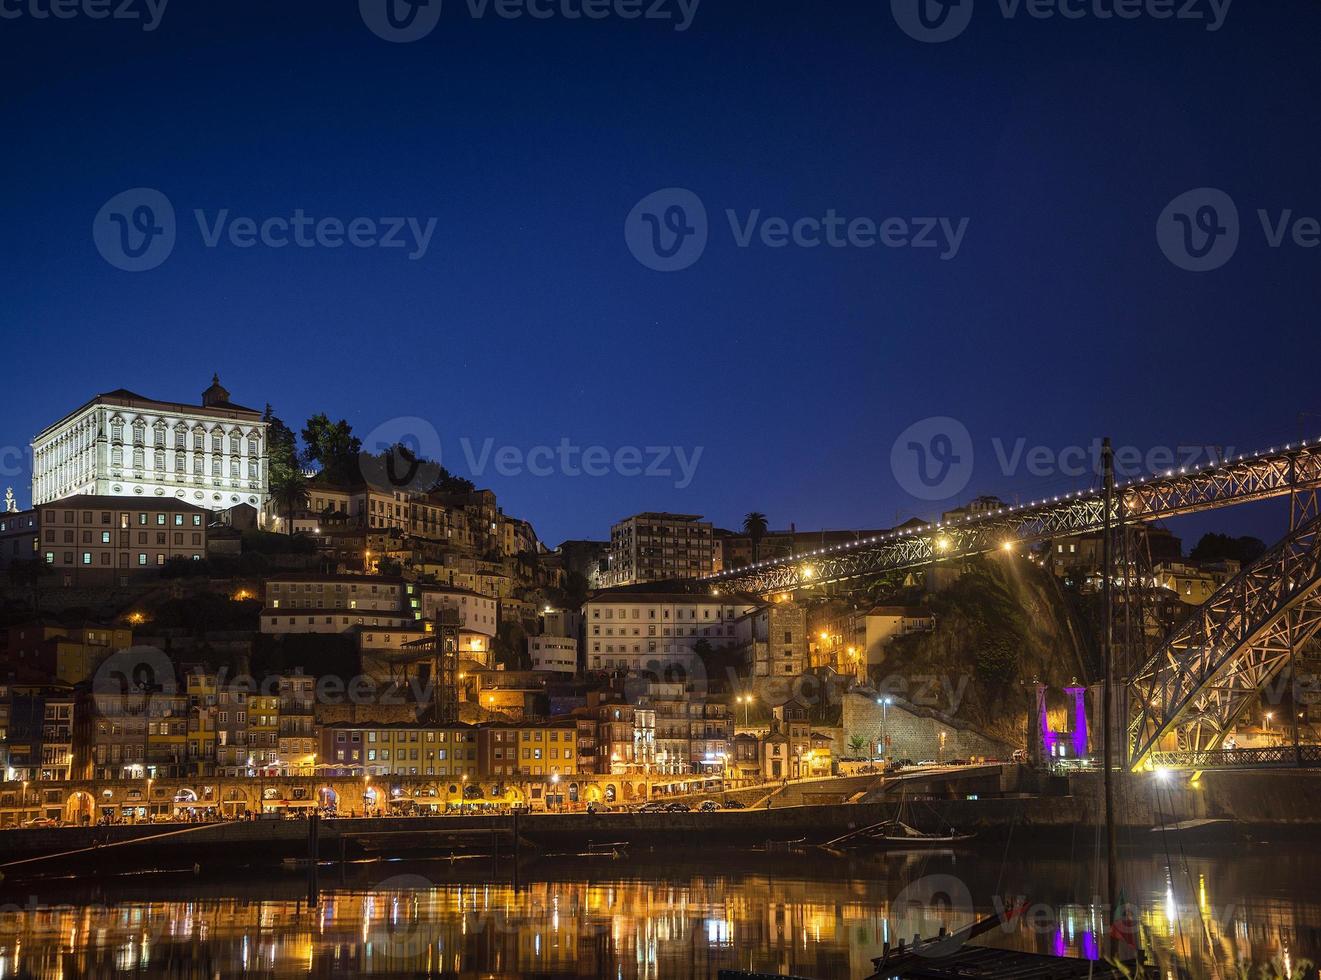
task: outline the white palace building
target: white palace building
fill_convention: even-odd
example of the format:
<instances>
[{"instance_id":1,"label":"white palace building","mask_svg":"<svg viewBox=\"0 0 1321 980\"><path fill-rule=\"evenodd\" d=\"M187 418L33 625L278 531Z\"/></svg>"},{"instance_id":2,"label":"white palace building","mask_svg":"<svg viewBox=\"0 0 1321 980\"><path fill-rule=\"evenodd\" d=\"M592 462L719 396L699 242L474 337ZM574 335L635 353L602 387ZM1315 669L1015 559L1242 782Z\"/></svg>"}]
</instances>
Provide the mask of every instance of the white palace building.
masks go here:
<instances>
[{"instance_id":1,"label":"white palace building","mask_svg":"<svg viewBox=\"0 0 1321 980\"><path fill-rule=\"evenodd\" d=\"M212 385L203 393L200 406L153 400L122 389L99 395L39 433L33 441L33 506L79 494L109 495L140 499L174 498L216 511L247 503L261 511L269 494L267 428L260 411L231 403L229 393L214 376Z\"/></svg>"}]
</instances>

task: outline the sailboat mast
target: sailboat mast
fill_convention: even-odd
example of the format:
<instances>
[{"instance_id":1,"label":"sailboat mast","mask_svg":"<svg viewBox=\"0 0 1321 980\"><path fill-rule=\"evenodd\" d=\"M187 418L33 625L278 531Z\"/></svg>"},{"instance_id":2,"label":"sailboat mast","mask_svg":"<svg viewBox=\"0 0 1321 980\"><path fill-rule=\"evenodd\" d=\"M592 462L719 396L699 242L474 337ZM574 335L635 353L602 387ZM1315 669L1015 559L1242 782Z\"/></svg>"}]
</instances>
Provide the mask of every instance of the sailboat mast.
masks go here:
<instances>
[{"instance_id":1,"label":"sailboat mast","mask_svg":"<svg viewBox=\"0 0 1321 980\"><path fill-rule=\"evenodd\" d=\"M1104 609L1103 620L1103 764L1105 821L1107 840L1107 900L1113 917L1117 913L1117 897L1116 842L1113 799L1113 752L1114 736L1113 713L1113 556L1114 496L1115 486L1112 448L1110 438L1103 439L1102 456L1104 479L1104 525L1102 551Z\"/></svg>"}]
</instances>

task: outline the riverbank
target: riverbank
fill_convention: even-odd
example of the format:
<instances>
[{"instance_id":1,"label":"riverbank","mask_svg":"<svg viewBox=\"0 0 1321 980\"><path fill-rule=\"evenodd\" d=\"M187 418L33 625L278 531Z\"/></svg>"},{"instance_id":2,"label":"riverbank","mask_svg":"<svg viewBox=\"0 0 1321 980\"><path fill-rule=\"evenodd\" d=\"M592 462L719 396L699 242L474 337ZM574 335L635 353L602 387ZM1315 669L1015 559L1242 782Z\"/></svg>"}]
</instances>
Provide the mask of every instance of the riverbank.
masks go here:
<instances>
[{"instance_id":1,"label":"riverbank","mask_svg":"<svg viewBox=\"0 0 1321 980\"><path fill-rule=\"evenodd\" d=\"M646 848L783 847L785 842L820 843L896 815L901 793L894 787L867 802L788 805L711 812L659 813L624 812L469 816L338 818L317 820L315 854L322 861L423 854L476 853L528 857L551 852L572 853L615 841ZM186 867L198 864L269 865L312 855L307 818L189 825L157 824L22 829L3 832L6 878ZM1197 787L1145 777L1127 777L1122 784L1117 816L1124 846L1163 846L1165 833L1177 832L1189 843L1321 837L1321 819L1310 802L1321 789L1321 773L1278 772L1241 774L1208 774ZM1024 833L1040 839L1062 840L1093 831L1101 825L1100 777L1089 775L1045 782L1042 795L1004 795L988 799L966 792L959 798L942 797L938 778L904 787L902 798L926 800L914 806L914 822L947 823L978 836L969 846Z\"/></svg>"}]
</instances>

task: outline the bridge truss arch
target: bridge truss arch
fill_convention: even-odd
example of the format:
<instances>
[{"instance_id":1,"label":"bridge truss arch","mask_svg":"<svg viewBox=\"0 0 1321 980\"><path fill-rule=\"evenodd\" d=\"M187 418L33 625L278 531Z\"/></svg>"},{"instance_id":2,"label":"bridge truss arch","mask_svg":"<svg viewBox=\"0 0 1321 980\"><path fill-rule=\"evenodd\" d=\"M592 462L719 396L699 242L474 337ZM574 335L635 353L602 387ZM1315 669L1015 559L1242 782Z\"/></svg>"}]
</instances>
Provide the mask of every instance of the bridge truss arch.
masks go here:
<instances>
[{"instance_id":1,"label":"bridge truss arch","mask_svg":"<svg viewBox=\"0 0 1321 980\"><path fill-rule=\"evenodd\" d=\"M1293 656L1321 627L1321 520L1314 519L1290 533L1193 611L1131 677L1127 691L1127 760L1134 771L1153 765L1200 768L1199 762L1217 752L1237 719L1259 694L1292 660Z\"/></svg>"}]
</instances>

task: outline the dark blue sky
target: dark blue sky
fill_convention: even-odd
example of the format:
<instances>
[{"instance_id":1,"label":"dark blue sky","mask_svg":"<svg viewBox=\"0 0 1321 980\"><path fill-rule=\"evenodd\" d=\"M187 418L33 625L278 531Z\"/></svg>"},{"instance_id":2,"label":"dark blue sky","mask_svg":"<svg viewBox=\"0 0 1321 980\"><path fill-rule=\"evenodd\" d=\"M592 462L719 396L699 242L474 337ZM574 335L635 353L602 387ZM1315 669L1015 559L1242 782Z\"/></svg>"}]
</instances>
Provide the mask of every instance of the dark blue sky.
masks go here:
<instances>
[{"instance_id":1,"label":"dark blue sky","mask_svg":"<svg viewBox=\"0 0 1321 980\"><path fill-rule=\"evenodd\" d=\"M216 370L239 403L270 404L294 427L316 410L347 417L363 435L396 417L422 416L436 428L450 469L471 473L460 439L529 451L537 445L703 447L691 485L665 478L473 475L549 541L606 534L611 520L644 508L701 513L726 526L758 508L777 526L875 527L942 508L909 496L892 472L890 447L903 429L928 416L953 416L970 430L977 462L959 499L984 491L1025 500L1094 482L1003 471L991 440L1060 449L1105 434L1139 448L1204 444L1254 449L1299 437L1299 412L1321 412L1315 388L1321 249L1268 245L1256 210L1321 216L1317 181L1321 8L1308 0L1233 4L1218 32L1188 21L1006 18L991 0L977 0L972 25L949 43L921 44L900 31L886 1L702 3L685 33L666 21L472 18L462 0L446 0L436 31L415 43L389 44L367 30L355 2L172 0L154 32L127 21L33 19L24 0L19 18L0 20L5 218L0 228L8 367L0 443L24 448L37 430L95 393L123 386L157 398L196 400ZM969 222L957 256L919 248L737 248L724 211L780 216L948 217ZM399 249L205 246L192 212L286 218L300 208L311 217L437 219L429 250L415 262ZM1156 245L1156 219L1176 195L1205 185L1227 191L1243 217L1239 251L1224 267L1199 275L1175 267ZM711 216L710 244L696 265L659 274L636 261L624 241L624 219L643 196L674 185L696 193ZM92 221L110 197L136 186L160 190L178 213L178 244L159 268L132 274L110 266L93 245ZM1213 526L1279 537L1283 504L1174 525L1186 537ZM10 454L7 481L29 494Z\"/></svg>"}]
</instances>

